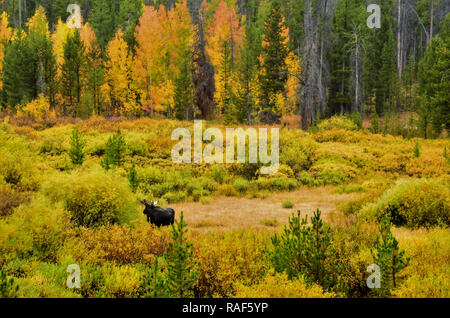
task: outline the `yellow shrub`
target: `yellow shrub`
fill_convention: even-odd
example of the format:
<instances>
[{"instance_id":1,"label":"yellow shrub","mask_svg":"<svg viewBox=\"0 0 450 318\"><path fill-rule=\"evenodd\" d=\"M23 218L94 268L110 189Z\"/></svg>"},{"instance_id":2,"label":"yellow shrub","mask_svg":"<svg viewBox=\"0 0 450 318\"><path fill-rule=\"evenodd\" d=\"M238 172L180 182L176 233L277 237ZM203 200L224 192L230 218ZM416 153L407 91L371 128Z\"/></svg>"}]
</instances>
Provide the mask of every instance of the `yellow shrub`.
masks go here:
<instances>
[{"instance_id":1,"label":"yellow shrub","mask_svg":"<svg viewBox=\"0 0 450 318\"><path fill-rule=\"evenodd\" d=\"M78 261L84 261L91 264L101 264L108 261L112 261L121 264L143 263L151 265L155 255L160 256L164 253L168 243L169 237L168 231L161 231L147 224L141 224L133 228L126 226L120 226L116 225L110 226L103 226L97 229L81 228L79 236L70 240L65 247L65 253L72 256Z\"/></svg>"},{"instance_id":2,"label":"yellow shrub","mask_svg":"<svg viewBox=\"0 0 450 318\"><path fill-rule=\"evenodd\" d=\"M1 253L0 260L8 260L18 258L24 258L34 256L42 260L46 260L55 261L60 249L71 232L68 212L63 209L61 205L52 205L47 198L42 197L38 197L29 204L22 205L10 216L0 221L0 247Z\"/></svg>"},{"instance_id":3,"label":"yellow shrub","mask_svg":"<svg viewBox=\"0 0 450 318\"><path fill-rule=\"evenodd\" d=\"M235 297L240 298L330 298L334 296L332 293L325 293L321 286L315 284L308 287L304 280L302 279L289 280L286 274L275 273L271 270L264 278L262 281L254 285L246 286L241 283L236 283L236 292Z\"/></svg>"},{"instance_id":4,"label":"yellow shrub","mask_svg":"<svg viewBox=\"0 0 450 318\"><path fill-rule=\"evenodd\" d=\"M410 227L444 225L450 225L450 191L448 185L439 180L433 179L405 179L398 181L392 188L388 190L380 197L376 203L369 204L361 210L361 214L369 218L374 218L381 219L385 216L390 217L392 222L397 225L406 225Z\"/></svg>"},{"instance_id":5,"label":"yellow shrub","mask_svg":"<svg viewBox=\"0 0 450 318\"><path fill-rule=\"evenodd\" d=\"M102 273L105 278L104 282L103 293L104 297L113 297L122 298L137 297L141 283L141 276L137 269L128 265L122 266L111 265L107 265L102 268Z\"/></svg>"},{"instance_id":6,"label":"yellow shrub","mask_svg":"<svg viewBox=\"0 0 450 318\"><path fill-rule=\"evenodd\" d=\"M136 217L135 200L128 183L127 179L118 175L114 172L108 172L98 167L93 168L88 171L79 170L73 172L69 175L56 175L50 178L43 186L43 193L56 201L60 201L64 202L67 209L72 214L72 218L78 225L87 226L97 226L112 223L124 223Z\"/></svg>"},{"instance_id":7,"label":"yellow shrub","mask_svg":"<svg viewBox=\"0 0 450 318\"><path fill-rule=\"evenodd\" d=\"M342 129L347 130L354 131L358 129L357 125L350 119L344 116L342 116L336 115L328 119L326 119L322 121L317 125L320 132L322 131L329 130L337 128L338 129Z\"/></svg>"},{"instance_id":8,"label":"yellow shrub","mask_svg":"<svg viewBox=\"0 0 450 318\"><path fill-rule=\"evenodd\" d=\"M450 298L450 268L449 264L450 256L450 232L448 228L436 228L429 230L421 229L412 231L404 229L398 229L397 232L401 248L405 249L407 256L411 258L410 264L403 271L406 278L397 289L392 292L395 297L446 298Z\"/></svg>"},{"instance_id":9,"label":"yellow shrub","mask_svg":"<svg viewBox=\"0 0 450 318\"><path fill-rule=\"evenodd\" d=\"M450 173L449 172L449 166L446 161L446 160L442 155L438 156L431 156L423 154L420 158L413 158L407 162L405 169L407 174L414 177L436 177Z\"/></svg>"},{"instance_id":10,"label":"yellow shrub","mask_svg":"<svg viewBox=\"0 0 450 318\"><path fill-rule=\"evenodd\" d=\"M314 137L316 141L320 143L329 142L354 143L360 142L362 139L362 133L358 132L350 131L345 129L339 128L330 128L330 130L325 130L315 134Z\"/></svg>"},{"instance_id":11,"label":"yellow shrub","mask_svg":"<svg viewBox=\"0 0 450 318\"><path fill-rule=\"evenodd\" d=\"M45 96L41 94L38 98L32 101L26 105L18 111L18 116L21 116L31 118L37 121L41 121L48 117L52 118L56 118L56 113L50 110L50 105L48 100Z\"/></svg>"},{"instance_id":12,"label":"yellow shrub","mask_svg":"<svg viewBox=\"0 0 450 318\"><path fill-rule=\"evenodd\" d=\"M201 261L200 273L196 288L200 294L200 297L231 297L234 293L235 283L240 282L247 285L256 283L263 276L265 264L263 251L269 239L267 234L249 230L245 231L235 231L223 233L212 232L205 235L194 233L193 240L196 258Z\"/></svg>"}]
</instances>

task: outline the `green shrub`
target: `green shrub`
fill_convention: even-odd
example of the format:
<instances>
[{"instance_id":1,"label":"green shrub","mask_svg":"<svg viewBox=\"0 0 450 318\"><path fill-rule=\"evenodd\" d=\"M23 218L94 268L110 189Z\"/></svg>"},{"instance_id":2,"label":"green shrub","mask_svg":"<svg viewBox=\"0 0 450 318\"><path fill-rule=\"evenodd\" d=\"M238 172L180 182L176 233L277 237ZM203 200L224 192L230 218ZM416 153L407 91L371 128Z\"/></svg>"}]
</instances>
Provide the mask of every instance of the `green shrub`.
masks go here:
<instances>
[{"instance_id":1,"label":"green shrub","mask_svg":"<svg viewBox=\"0 0 450 318\"><path fill-rule=\"evenodd\" d=\"M284 208L289 209L293 208L294 204L291 201L287 200L285 201L283 201L282 206Z\"/></svg>"},{"instance_id":2,"label":"green shrub","mask_svg":"<svg viewBox=\"0 0 450 318\"><path fill-rule=\"evenodd\" d=\"M188 196L186 192L182 191L178 192L168 192L161 197L166 200L169 203L176 203L184 201Z\"/></svg>"},{"instance_id":3,"label":"green shrub","mask_svg":"<svg viewBox=\"0 0 450 318\"><path fill-rule=\"evenodd\" d=\"M120 223L128 221L136 216L136 211L134 207L135 200L130 188L126 179L110 172L94 169L88 172L82 171L76 171L68 175L55 176L47 181L43 186L43 193L56 201L60 201L64 202L66 209L71 212L72 219L77 224L83 226L98 226L113 223Z\"/></svg>"},{"instance_id":4,"label":"green shrub","mask_svg":"<svg viewBox=\"0 0 450 318\"><path fill-rule=\"evenodd\" d=\"M277 177L273 178L267 177L259 177L255 182L259 190L265 190L282 192L283 191L291 191L297 188L298 187L298 183L296 179L292 178Z\"/></svg>"},{"instance_id":5,"label":"green shrub","mask_svg":"<svg viewBox=\"0 0 450 318\"><path fill-rule=\"evenodd\" d=\"M345 164L337 163L321 163L323 164L318 164L314 166L310 169L310 174L317 179L321 181L322 184L327 184L338 185L349 181L357 175L357 170L354 168Z\"/></svg>"},{"instance_id":6,"label":"green shrub","mask_svg":"<svg viewBox=\"0 0 450 318\"><path fill-rule=\"evenodd\" d=\"M450 225L450 191L448 185L441 181L434 179L407 179L400 180L390 189L385 192L375 203L369 204L361 210L362 215L369 217L374 217L381 221L385 217L389 217L395 225L405 225L409 227L413 227L443 225Z\"/></svg>"},{"instance_id":7,"label":"green shrub","mask_svg":"<svg viewBox=\"0 0 450 318\"><path fill-rule=\"evenodd\" d=\"M260 221L260 225L261 224L268 227L276 227L280 224L279 223L277 219L264 219Z\"/></svg>"},{"instance_id":8,"label":"green shrub","mask_svg":"<svg viewBox=\"0 0 450 318\"><path fill-rule=\"evenodd\" d=\"M221 184L224 183L226 176L225 172L222 168L215 166L213 167L212 168L210 174L214 181Z\"/></svg>"},{"instance_id":9,"label":"green shrub","mask_svg":"<svg viewBox=\"0 0 450 318\"><path fill-rule=\"evenodd\" d=\"M69 213L63 209L62 205L58 204L54 205L45 197L39 196L28 204L20 205L13 214L0 222L0 252L1 250L0 262L15 259L24 259L32 256L44 261L55 261L59 251L66 239L71 233Z\"/></svg>"},{"instance_id":10,"label":"green shrub","mask_svg":"<svg viewBox=\"0 0 450 318\"><path fill-rule=\"evenodd\" d=\"M363 186L358 184L348 184L346 185L342 185L338 187L334 190L334 192L339 193L348 193L363 192L364 190Z\"/></svg>"},{"instance_id":11,"label":"green shrub","mask_svg":"<svg viewBox=\"0 0 450 318\"><path fill-rule=\"evenodd\" d=\"M241 178L237 178L233 183L233 186L236 191L242 194L246 193L249 187L249 181L245 179Z\"/></svg>"},{"instance_id":12,"label":"green shrub","mask_svg":"<svg viewBox=\"0 0 450 318\"><path fill-rule=\"evenodd\" d=\"M280 163L289 166L293 171L296 174L300 173L301 171L308 170L317 159L318 145L317 143L307 138L287 140L283 138L281 143L280 141Z\"/></svg>"}]
</instances>

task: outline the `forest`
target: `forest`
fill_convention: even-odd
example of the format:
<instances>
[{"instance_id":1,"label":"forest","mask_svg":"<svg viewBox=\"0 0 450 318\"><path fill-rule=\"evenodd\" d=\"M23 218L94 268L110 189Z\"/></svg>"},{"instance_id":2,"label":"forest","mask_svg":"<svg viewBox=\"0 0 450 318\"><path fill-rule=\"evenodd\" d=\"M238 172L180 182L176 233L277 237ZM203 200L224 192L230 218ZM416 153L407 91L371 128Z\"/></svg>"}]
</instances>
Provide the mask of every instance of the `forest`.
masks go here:
<instances>
[{"instance_id":1,"label":"forest","mask_svg":"<svg viewBox=\"0 0 450 318\"><path fill-rule=\"evenodd\" d=\"M155 116L185 120L196 118L246 124L298 121L301 128L306 130L321 119L337 114L369 118L375 121L381 116L385 119L385 130L399 135L398 126L414 126L417 137L436 137L449 127L449 21L450 2L442 0L387 0L379 2L381 10L380 28L368 28L366 21L371 13L366 12L367 1L351 0L330 1L326 0L232 0L190 1L93 0L75 1L81 8L81 28L70 28L66 22L71 14L66 8L74 1L64 0L44 1L33 0L5 1L1 2L3 11L0 25L1 103L3 110L29 117L48 117L51 112L58 116L88 117L94 115Z\"/></svg>"},{"instance_id":2,"label":"forest","mask_svg":"<svg viewBox=\"0 0 450 318\"><path fill-rule=\"evenodd\" d=\"M450 2L445 0L1 0L0 21L0 298L450 298L450 141L448 135L450 120ZM212 127L225 136L229 128L271 128L279 130L279 164L276 173L261 174L262 162L174 163L175 129L185 129L194 137L195 120L201 120L202 133ZM158 227L147 222L144 200L175 210L174 225ZM380 27L370 27L368 5L380 5Z\"/></svg>"}]
</instances>

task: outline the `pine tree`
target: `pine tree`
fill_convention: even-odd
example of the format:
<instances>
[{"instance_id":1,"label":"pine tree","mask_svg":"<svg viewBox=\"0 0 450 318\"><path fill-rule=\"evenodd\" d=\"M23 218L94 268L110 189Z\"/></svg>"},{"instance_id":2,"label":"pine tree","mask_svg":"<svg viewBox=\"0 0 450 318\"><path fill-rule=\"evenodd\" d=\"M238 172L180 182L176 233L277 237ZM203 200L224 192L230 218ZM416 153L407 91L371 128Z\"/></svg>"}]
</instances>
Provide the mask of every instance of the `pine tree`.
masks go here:
<instances>
[{"instance_id":1,"label":"pine tree","mask_svg":"<svg viewBox=\"0 0 450 318\"><path fill-rule=\"evenodd\" d=\"M119 167L123 165L125 161L124 155L126 148L126 143L124 138L119 128L115 134L108 139L106 146L105 153L105 157L101 163L102 167L108 170L112 167Z\"/></svg>"},{"instance_id":2,"label":"pine tree","mask_svg":"<svg viewBox=\"0 0 450 318\"><path fill-rule=\"evenodd\" d=\"M291 280L303 274L308 283L317 283L328 289L340 283L338 277L342 269L340 265L335 262L334 256L336 252L333 246L330 228L326 226L321 219L321 211L317 210L311 220L311 226L308 225L308 217L300 218L300 211L297 211L297 216L293 215L289 220L289 224L285 226L283 232L280 237L277 233L272 238L272 242L274 249L269 255L275 270L278 272L285 272Z\"/></svg>"},{"instance_id":3,"label":"pine tree","mask_svg":"<svg viewBox=\"0 0 450 318\"><path fill-rule=\"evenodd\" d=\"M180 120L189 120L194 118L194 89L192 75L193 69L192 63L189 52L185 53L185 57L180 69L179 75L176 79L175 84L174 106L175 114L176 118Z\"/></svg>"},{"instance_id":4,"label":"pine tree","mask_svg":"<svg viewBox=\"0 0 450 318\"><path fill-rule=\"evenodd\" d=\"M17 33L12 42L6 49L3 65L3 85L5 100L6 104L13 108L19 104L24 104L36 98L38 94L38 75L39 61L38 56L33 48L30 38L22 30L18 30Z\"/></svg>"},{"instance_id":5,"label":"pine tree","mask_svg":"<svg viewBox=\"0 0 450 318\"><path fill-rule=\"evenodd\" d=\"M134 163L127 175L128 180L133 193L135 193L140 183L135 165Z\"/></svg>"},{"instance_id":6,"label":"pine tree","mask_svg":"<svg viewBox=\"0 0 450 318\"><path fill-rule=\"evenodd\" d=\"M390 296L392 289L396 288L398 284L398 273L409 264L409 257L405 259L404 258L405 251L399 249L398 242L391 232L390 223L390 219L384 219L380 225L379 229L380 235L376 237L375 248L371 250L374 264L378 265L381 270L381 288L377 288L372 291L377 297L386 297Z\"/></svg>"},{"instance_id":7,"label":"pine tree","mask_svg":"<svg viewBox=\"0 0 450 318\"><path fill-rule=\"evenodd\" d=\"M81 101L82 91L85 85L86 67L86 57L85 46L80 36L80 31L76 30L73 35L69 34L64 45L64 59L62 67L61 82L62 95L64 96L64 101L63 110L64 114L72 113L74 115L78 114L80 110L79 107Z\"/></svg>"},{"instance_id":8,"label":"pine tree","mask_svg":"<svg viewBox=\"0 0 450 318\"><path fill-rule=\"evenodd\" d=\"M72 132L72 134L70 142L71 147L69 151L69 156L71 160L74 165L82 165L84 161L84 154L83 149L86 144L82 136L80 130L79 132L78 127L75 127Z\"/></svg>"},{"instance_id":9,"label":"pine tree","mask_svg":"<svg viewBox=\"0 0 450 318\"><path fill-rule=\"evenodd\" d=\"M188 242L186 238L187 229L186 228L187 224L184 222L183 213L181 211L180 221L176 221L174 225L172 225L172 240L169 244L164 257L167 263L167 286L169 293L173 296L181 298L190 296L193 287L197 281L198 277L198 272L197 267L199 264L194 259L192 247L192 243Z\"/></svg>"},{"instance_id":10,"label":"pine tree","mask_svg":"<svg viewBox=\"0 0 450 318\"><path fill-rule=\"evenodd\" d=\"M380 132L379 122L379 118L378 114L375 109L374 109L371 115L371 126L370 130L374 133L376 134Z\"/></svg>"},{"instance_id":11,"label":"pine tree","mask_svg":"<svg viewBox=\"0 0 450 318\"><path fill-rule=\"evenodd\" d=\"M415 159L416 158L420 157L421 152L420 151L420 145L418 141L416 141L415 144L413 151L414 155Z\"/></svg>"},{"instance_id":12,"label":"pine tree","mask_svg":"<svg viewBox=\"0 0 450 318\"><path fill-rule=\"evenodd\" d=\"M450 52L449 48L450 44L450 14L447 14L446 18L441 25L441 36L435 36L426 50L424 57L419 63L418 80L419 78L419 93L420 97L418 111L420 120L420 124L425 138L431 137L431 131L438 135L443 129L450 129Z\"/></svg>"},{"instance_id":13,"label":"pine tree","mask_svg":"<svg viewBox=\"0 0 450 318\"><path fill-rule=\"evenodd\" d=\"M260 76L261 90L261 104L263 111L275 112L276 106L276 96L280 93L284 91L285 85L288 78L288 71L286 61L289 52L287 46L288 36L283 15L282 14L280 2L276 0L272 2L271 10L264 27L262 54L262 72Z\"/></svg>"},{"instance_id":14,"label":"pine tree","mask_svg":"<svg viewBox=\"0 0 450 318\"><path fill-rule=\"evenodd\" d=\"M108 43L114 36L116 32L119 21L119 16L120 4L121 0L98 0L93 2L93 7L89 19L89 21L93 28L95 32L97 39L98 43L103 51L105 50Z\"/></svg>"},{"instance_id":15,"label":"pine tree","mask_svg":"<svg viewBox=\"0 0 450 318\"><path fill-rule=\"evenodd\" d=\"M7 276L6 270L2 269L0 271L0 298L17 298L18 296L18 292L19 286L15 283L13 278L8 279Z\"/></svg>"}]
</instances>

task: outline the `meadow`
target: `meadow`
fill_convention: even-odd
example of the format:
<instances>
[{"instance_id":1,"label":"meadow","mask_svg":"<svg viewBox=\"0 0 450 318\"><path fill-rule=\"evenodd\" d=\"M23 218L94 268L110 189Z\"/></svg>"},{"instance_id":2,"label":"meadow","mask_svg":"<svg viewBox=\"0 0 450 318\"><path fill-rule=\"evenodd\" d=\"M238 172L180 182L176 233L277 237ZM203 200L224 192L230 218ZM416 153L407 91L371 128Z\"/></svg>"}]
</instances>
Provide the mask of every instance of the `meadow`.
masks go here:
<instances>
[{"instance_id":1,"label":"meadow","mask_svg":"<svg viewBox=\"0 0 450 318\"><path fill-rule=\"evenodd\" d=\"M44 122L6 115L0 122L0 296L7 297L354 297L450 297L450 291L450 175L449 138L429 140L371 133L367 128L360 129L350 118L336 116L321 122L308 132L285 125L280 126L280 167L275 175L259 175L259 164L173 164L170 152L176 141L171 140L171 132L178 127L193 129L193 123L166 119L92 117L88 119L49 118ZM177 222L174 227L157 228L147 223L140 200L145 198L175 209ZM81 270L81 289L66 288L67 266L78 263ZM381 268L381 288L370 289L367 285L369 264L378 264ZM111 151L112 135L123 139L117 162L106 159ZM204 121L204 129L215 126L225 131L225 126ZM77 140L82 160L76 159ZM179 222L182 210L185 222Z\"/></svg>"}]
</instances>

